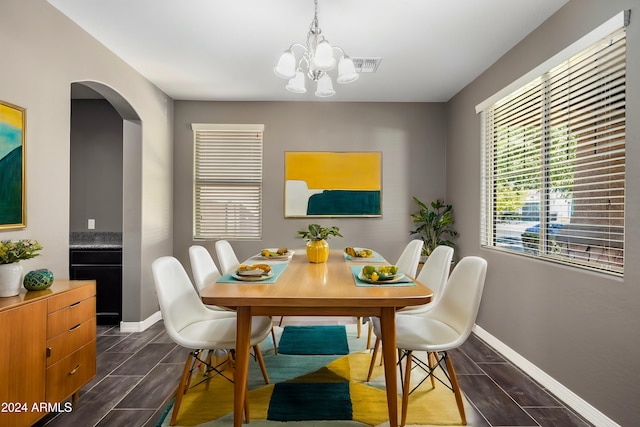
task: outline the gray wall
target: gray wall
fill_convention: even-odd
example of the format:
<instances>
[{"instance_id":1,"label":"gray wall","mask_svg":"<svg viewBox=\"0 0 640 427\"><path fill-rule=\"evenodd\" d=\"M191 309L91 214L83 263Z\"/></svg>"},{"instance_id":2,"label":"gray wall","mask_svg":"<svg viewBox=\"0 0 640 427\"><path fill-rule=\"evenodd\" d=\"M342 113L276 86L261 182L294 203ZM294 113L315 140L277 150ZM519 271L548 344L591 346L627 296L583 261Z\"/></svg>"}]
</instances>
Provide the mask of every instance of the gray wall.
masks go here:
<instances>
[{"instance_id":1,"label":"gray wall","mask_svg":"<svg viewBox=\"0 0 640 427\"><path fill-rule=\"evenodd\" d=\"M70 198L71 202L70 215L70 231L87 231L88 218L95 219L95 231L108 232L122 232L123 225L123 119L107 100L73 100L71 108L71 143L70 164L71 169Z\"/></svg>"},{"instance_id":2,"label":"gray wall","mask_svg":"<svg viewBox=\"0 0 640 427\"><path fill-rule=\"evenodd\" d=\"M296 230L305 229L312 222L338 226L344 238L333 238L329 241L330 247L343 249L346 245L373 247L390 260L395 260L409 240L412 227L409 215L416 210L411 195L427 200L444 196L446 190L444 175L446 133L445 128L444 104L410 103L337 103L315 102L209 102L175 101L175 121L174 184L175 192L174 253L185 265L189 265L188 248L192 243L192 215L193 137L190 123L264 123L264 186L263 241L232 241L240 259L246 258L263 248L273 246L295 248L304 247L304 241L296 237ZM284 151L382 151L383 168L382 200L382 218L316 218L302 219L284 218ZM214 242L198 242L214 252Z\"/></svg>"},{"instance_id":3,"label":"gray wall","mask_svg":"<svg viewBox=\"0 0 640 427\"><path fill-rule=\"evenodd\" d=\"M460 233L459 250L462 255L479 255L487 258L489 266L487 281L478 320L480 326L612 419L624 426L636 425L640 419L640 386L640 266L637 261L640 257L640 129L640 43L640 3L636 0L572 0L447 104L448 131L447 154L447 196L457 209L457 228ZM479 212L480 208L480 118L474 111L475 106L605 21L624 9L631 9L631 24L627 30L627 181L626 204L625 272L624 279L534 260L524 257L480 248Z\"/></svg>"},{"instance_id":4,"label":"gray wall","mask_svg":"<svg viewBox=\"0 0 640 427\"><path fill-rule=\"evenodd\" d=\"M70 203L70 95L72 82L100 82L99 86L111 89L111 94L124 98L140 119L141 132L137 133L135 164L128 164L132 171L127 175L136 180L126 186L135 205L124 209L136 215L128 219L136 224L134 243L123 249L135 255L124 258L139 261L131 267L131 288L125 290L124 321L141 321L158 310L150 272L151 261L160 256L171 254L173 241L172 218L172 165L173 101L129 66L44 0L2 0L0 4L0 35L4 57L12 60L2 62L0 69L0 99L26 108L26 184L27 228L20 230L0 231L0 239L34 238L43 245L42 255L24 262L24 269L50 268L58 279L68 278Z\"/></svg>"}]
</instances>

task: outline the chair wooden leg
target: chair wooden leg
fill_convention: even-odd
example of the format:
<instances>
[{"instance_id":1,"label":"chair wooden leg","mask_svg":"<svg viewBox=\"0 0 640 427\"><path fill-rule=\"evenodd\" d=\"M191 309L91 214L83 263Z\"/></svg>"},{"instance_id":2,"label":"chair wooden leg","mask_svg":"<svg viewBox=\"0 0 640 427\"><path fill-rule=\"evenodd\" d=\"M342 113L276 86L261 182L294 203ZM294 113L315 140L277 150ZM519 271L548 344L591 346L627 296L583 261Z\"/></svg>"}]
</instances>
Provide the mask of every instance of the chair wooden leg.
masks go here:
<instances>
[{"instance_id":1,"label":"chair wooden leg","mask_svg":"<svg viewBox=\"0 0 640 427\"><path fill-rule=\"evenodd\" d=\"M271 332L273 342L274 354L278 354L276 339L274 329L272 325Z\"/></svg>"},{"instance_id":2,"label":"chair wooden leg","mask_svg":"<svg viewBox=\"0 0 640 427\"><path fill-rule=\"evenodd\" d=\"M361 331L362 319L361 317L357 317L357 338L360 338L361 336Z\"/></svg>"},{"instance_id":3,"label":"chair wooden leg","mask_svg":"<svg viewBox=\"0 0 640 427\"><path fill-rule=\"evenodd\" d=\"M170 421L170 425L173 426L175 425L179 409L183 396L186 392L185 387L187 380L190 375L190 367L194 352L190 352L188 356L184 367L182 376L180 381L176 389L174 406L172 416Z\"/></svg>"},{"instance_id":4,"label":"chair wooden leg","mask_svg":"<svg viewBox=\"0 0 640 427\"><path fill-rule=\"evenodd\" d=\"M369 350L371 341L373 329L373 325L371 320L369 320L368 325L368 331L366 348L367 350L368 348Z\"/></svg>"},{"instance_id":5,"label":"chair wooden leg","mask_svg":"<svg viewBox=\"0 0 640 427\"><path fill-rule=\"evenodd\" d=\"M210 366L213 366L214 361L213 360L213 354L214 350L207 350L207 354L204 365L204 374L202 374L206 376L206 390L209 390L210 381L212 377L211 375L211 371Z\"/></svg>"},{"instance_id":6,"label":"chair wooden leg","mask_svg":"<svg viewBox=\"0 0 640 427\"><path fill-rule=\"evenodd\" d=\"M372 373L375 363L377 355L379 349L380 339L378 338L377 337L373 348L373 352L370 364L367 378L367 382L370 381Z\"/></svg>"},{"instance_id":7,"label":"chair wooden leg","mask_svg":"<svg viewBox=\"0 0 640 427\"><path fill-rule=\"evenodd\" d=\"M435 388L435 377L433 371L433 370L437 363L437 354L432 352L429 352L427 358L428 363L430 370L430 376L432 387Z\"/></svg>"},{"instance_id":8,"label":"chair wooden leg","mask_svg":"<svg viewBox=\"0 0 640 427\"><path fill-rule=\"evenodd\" d=\"M459 385L453 364L451 360L445 351L444 356L448 372L450 377L451 383L455 396L461 419L462 425L467 425L466 417L464 408L464 404L461 391Z\"/></svg>"},{"instance_id":9,"label":"chair wooden leg","mask_svg":"<svg viewBox=\"0 0 640 427\"><path fill-rule=\"evenodd\" d=\"M404 426L406 423L408 405L408 401L410 389L410 376L411 372L412 352L408 350L406 357L406 362L405 375L403 383L402 405L401 410L401 418L400 427Z\"/></svg>"},{"instance_id":10,"label":"chair wooden leg","mask_svg":"<svg viewBox=\"0 0 640 427\"><path fill-rule=\"evenodd\" d=\"M264 379L266 384L269 384L269 379L264 362L263 358L259 345L255 345L253 348L262 373Z\"/></svg>"}]
</instances>

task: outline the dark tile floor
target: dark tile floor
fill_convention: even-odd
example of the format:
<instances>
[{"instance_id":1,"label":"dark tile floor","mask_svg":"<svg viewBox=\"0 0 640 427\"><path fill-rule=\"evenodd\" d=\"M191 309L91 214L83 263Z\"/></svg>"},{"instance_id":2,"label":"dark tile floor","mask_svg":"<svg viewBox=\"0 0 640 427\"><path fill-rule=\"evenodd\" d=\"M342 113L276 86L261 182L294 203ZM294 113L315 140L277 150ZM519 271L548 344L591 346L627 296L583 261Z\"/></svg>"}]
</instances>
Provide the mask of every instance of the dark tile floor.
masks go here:
<instances>
[{"instance_id":1,"label":"dark tile floor","mask_svg":"<svg viewBox=\"0 0 640 427\"><path fill-rule=\"evenodd\" d=\"M36 427L98 426L103 427L153 427L158 422L182 371L187 351L173 344L166 333L162 322L158 322L144 332L138 333L120 333L117 327L98 326L97 349L97 375L82 391L78 405L69 413L52 414L39 422ZM478 337L473 334L460 349L450 353L455 365L461 387L476 411L467 414L468 425L475 427L518 426L562 427L567 426L586 427L591 425L576 414L516 367L504 359ZM166 378L176 378L175 383Z\"/></svg>"}]
</instances>

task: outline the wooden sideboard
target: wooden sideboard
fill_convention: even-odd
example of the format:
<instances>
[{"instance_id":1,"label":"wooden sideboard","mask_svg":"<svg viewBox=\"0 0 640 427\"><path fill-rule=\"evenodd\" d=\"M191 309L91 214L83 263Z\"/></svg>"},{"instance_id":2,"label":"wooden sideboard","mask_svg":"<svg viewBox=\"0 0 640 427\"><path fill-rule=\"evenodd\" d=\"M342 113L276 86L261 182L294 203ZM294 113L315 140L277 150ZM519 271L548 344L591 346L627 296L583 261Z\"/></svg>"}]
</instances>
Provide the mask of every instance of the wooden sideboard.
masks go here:
<instances>
[{"instance_id":1,"label":"wooden sideboard","mask_svg":"<svg viewBox=\"0 0 640 427\"><path fill-rule=\"evenodd\" d=\"M95 305L96 285L94 280L56 280L49 289L42 291L22 291L18 296L0 298L0 365L0 426L29 426L50 412L71 412L77 401L80 389L96 375L96 310ZM64 401L72 396L70 403Z\"/></svg>"}]
</instances>

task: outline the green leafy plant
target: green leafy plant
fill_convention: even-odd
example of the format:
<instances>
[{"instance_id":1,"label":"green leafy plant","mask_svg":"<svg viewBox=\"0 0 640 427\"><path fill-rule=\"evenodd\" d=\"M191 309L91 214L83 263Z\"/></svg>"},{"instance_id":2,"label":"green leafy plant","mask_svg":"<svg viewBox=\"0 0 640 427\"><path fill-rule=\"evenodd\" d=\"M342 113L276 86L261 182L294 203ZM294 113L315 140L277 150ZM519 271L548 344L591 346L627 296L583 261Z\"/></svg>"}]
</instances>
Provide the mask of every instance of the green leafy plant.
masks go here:
<instances>
[{"instance_id":1,"label":"green leafy plant","mask_svg":"<svg viewBox=\"0 0 640 427\"><path fill-rule=\"evenodd\" d=\"M344 237L339 233L339 228L335 226L323 227L318 224L310 224L307 230L296 231L299 237L309 240L326 240L332 236Z\"/></svg>"},{"instance_id":2,"label":"green leafy plant","mask_svg":"<svg viewBox=\"0 0 640 427\"><path fill-rule=\"evenodd\" d=\"M410 234L418 234L424 243L422 254L429 256L434 249L440 245L455 247L455 243L449 239L457 236L458 234L453 227L454 222L452 205L448 205L439 199L434 201L428 206L415 197L413 197L414 202L419 206L419 210L415 213L411 215L412 220L416 225L416 229L410 232Z\"/></svg>"},{"instance_id":3,"label":"green leafy plant","mask_svg":"<svg viewBox=\"0 0 640 427\"><path fill-rule=\"evenodd\" d=\"M4 240L0 241L0 264L8 264L17 262L35 257L39 255L38 252L43 248L37 241L28 239L18 240L19 241Z\"/></svg>"}]
</instances>

